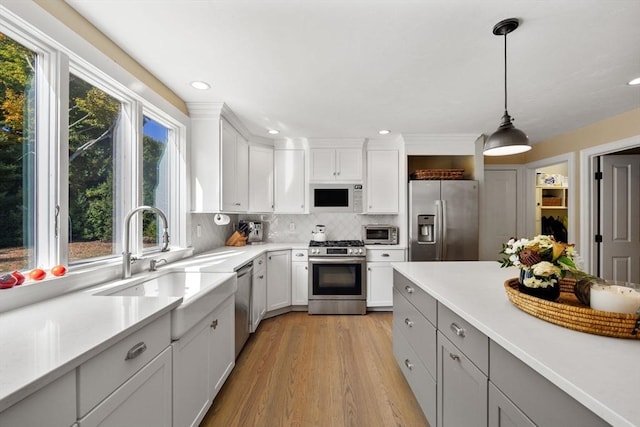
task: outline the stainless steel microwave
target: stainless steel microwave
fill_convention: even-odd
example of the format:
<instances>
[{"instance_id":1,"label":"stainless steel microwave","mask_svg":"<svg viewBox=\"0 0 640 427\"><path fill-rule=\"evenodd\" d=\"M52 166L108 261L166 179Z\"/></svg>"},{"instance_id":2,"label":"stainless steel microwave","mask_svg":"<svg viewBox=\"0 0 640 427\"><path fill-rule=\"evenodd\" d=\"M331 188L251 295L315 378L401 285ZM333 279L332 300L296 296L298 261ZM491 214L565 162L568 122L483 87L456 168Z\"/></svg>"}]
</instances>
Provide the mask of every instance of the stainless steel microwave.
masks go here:
<instances>
[{"instance_id":1,"label":"stainless steel microwave","mask_svg":"<svg viewBox=\"0 0 640 427\"><path fill-rule=\"evenodd\" d=\"M362 213L363 195L363 188L362 184L310 184L310 212L353 213Z\"/></svg>"},{"instance_id":2,"label":"stainless steel microwave","mask_svg":"<svg viewBox=\"0 0 640 427\"><path fill-rule=\"evenodd\" d=\"M398 227L392 225L380 224L370 224L368 225L363 225L362 228L363 240L365 244L379 244L394 245L398 244Z\"/></svg>"}]
</instances>

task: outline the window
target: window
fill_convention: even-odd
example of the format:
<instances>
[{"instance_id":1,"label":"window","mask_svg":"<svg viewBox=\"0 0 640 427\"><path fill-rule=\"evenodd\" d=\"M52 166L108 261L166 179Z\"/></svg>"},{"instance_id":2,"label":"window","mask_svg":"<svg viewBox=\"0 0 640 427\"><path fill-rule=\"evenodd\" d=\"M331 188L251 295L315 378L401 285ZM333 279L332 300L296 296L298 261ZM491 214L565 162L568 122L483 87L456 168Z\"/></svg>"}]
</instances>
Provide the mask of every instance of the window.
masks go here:
<instances>
[{"instance_id":1,"label":"window","mask_svg":"<svg viewBox=\"0 0 640 427\"><path fill-rule=\"evenodd\" d=\"M143 204L157 207L169 216L169 177L168 146L172 132L168 127L145 115L143 119L143 168L142 172L143 182ZM162 244L161 238L163 230L161 222L157 215L145 211L143 222L143 247L148 248L156 248Z\"/></svg>"},{"instance_id":2,"label":"window","mask_svg":"<svg viewBox=\"0 0 640 427\"><path fill-rule=\"evenodd\" d=\"M141 83L133 76L123 72L99 53L88 53L91 58L80 58L46 34L46 29L32 28L4 6L0 4L0 210L0 273L15 270L27 270L37 267L47 269L56 264L92 264L100 266L119 257L122 251L123 222L128 211L144 203L162 209L169 220L172 246L186 246L186 161L184 151L188 118L155 93L136 89ZM137 215L131 227L130 250L135 254L159 249L163 230L154 214ZM78 40L73 36L65 40L77 47ZM101 62L105 69L94 67L92 62Z\"/></svg>"},{"instance_id":3,"label":"window","mask_svg":"<svg viewBox=\"0 0 640 427\"><path fill-rule=\"evenodd\" d=\"M115 235L116 201L123 199L118 196L121 190L116 184L115 177L119 174L116 156L118 145L117 130L121 115L121 103L104 91L90 84L77 76L69 74L69 151L68 164L69 232L68 259L70 263L98 257L108 256L116 253L115 244L117 240Z\"/></svg>"},{"instance_id":4,"label":"window","mask_svg":"<svg viewBox=\"0 0 640 427\"><path fill-rule=\"evenodd\" d=\"M36 113L35 104L37 54L0 31L0 205L1 211L0 220L0 272L31 268L35 266L34 244L35 234L35 159L36 151L35 128Z\"/></svg>"}]
</instances>

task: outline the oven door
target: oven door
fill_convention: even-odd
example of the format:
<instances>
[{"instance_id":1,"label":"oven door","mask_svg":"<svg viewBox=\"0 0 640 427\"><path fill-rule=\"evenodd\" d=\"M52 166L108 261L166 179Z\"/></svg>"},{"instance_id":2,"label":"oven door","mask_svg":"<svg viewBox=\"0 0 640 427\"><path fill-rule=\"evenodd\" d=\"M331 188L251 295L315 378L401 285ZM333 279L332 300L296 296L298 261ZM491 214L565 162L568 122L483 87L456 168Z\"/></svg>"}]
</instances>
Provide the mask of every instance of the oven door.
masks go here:
<instances>
[{"instance_id":1,"label":"oven door","mask_svg":"<svg viewBox=\"0 0 640 427\"><path fill-rule=\"evenodd\" d=\"M342 299L366 299L366 257L314 257L309 259L309 300L320 300L327 299L331 300Z\"/></svg>"}]
</instances>

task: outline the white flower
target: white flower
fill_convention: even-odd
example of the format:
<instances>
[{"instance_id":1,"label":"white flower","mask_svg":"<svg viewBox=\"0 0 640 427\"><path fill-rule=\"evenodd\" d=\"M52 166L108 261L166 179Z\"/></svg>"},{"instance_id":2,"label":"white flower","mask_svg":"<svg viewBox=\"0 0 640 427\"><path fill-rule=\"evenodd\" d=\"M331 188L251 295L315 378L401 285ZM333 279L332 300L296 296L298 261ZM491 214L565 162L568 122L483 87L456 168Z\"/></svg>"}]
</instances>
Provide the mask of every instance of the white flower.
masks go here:
<instances>
[{"instance_id":1,"label":"white flower","mask_svg":"<svg viewBox=\"0 0 640 427\"><path fill-rule=\"evenodd\" d=\"M559 276L561 273L561 269L557 266L547 261L542 261L532 266L533 274L536 276L541 276L546 277L554 275Z\"/></svg>"},{"instance_id":2,"label":"white flower","mask_svg":"<svg viewBox=\"0 0 640 427\"><path fill-rule=\"evenodd\" d=\"M541 278L533 276L534 277L528 277L524 279L524 285L530 288L544 288L553 286L557 281L555 278Z\"/></svg>"}]
</instances>

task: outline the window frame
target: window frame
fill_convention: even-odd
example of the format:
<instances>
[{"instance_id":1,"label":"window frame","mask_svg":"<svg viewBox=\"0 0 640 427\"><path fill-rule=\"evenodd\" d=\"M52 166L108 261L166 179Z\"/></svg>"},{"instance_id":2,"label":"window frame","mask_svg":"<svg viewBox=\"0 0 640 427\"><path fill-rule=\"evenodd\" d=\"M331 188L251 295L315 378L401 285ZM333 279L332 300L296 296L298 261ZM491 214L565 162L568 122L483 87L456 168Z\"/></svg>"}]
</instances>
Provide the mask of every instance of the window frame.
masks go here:
<instances>
[{"instance_id":1,"label":"window frame","mask_svg":"<svg viewBox=\"0 0 640 427\"><path fill-rule=\"evenodd\" d=\"M33 267L47 268L57 264L68 264L69 216L68 163L68 117L69 73L76 75L117 99L122 105L122 123L118 131L125 142L119 146L116 168L122 170L117 175L121 201L115 210L114 233L115 248L113 255L74 262L71 267L83 266L99 267L113 264L122 251L122 232L124 217L132 208L142 203L142 173L143 115L153 118L169 129L172 141L168 141L169 205L169 230L171 234L170 244L172 249L186 248L188 242L187 229L187 198L188 178L185 152L188 120L171 113L172 108L163 109L147 98L159 98L126 72L119 70L114 77L73 52L61 42L55 40L0 5L0 31L37 54L35 115L36 119L35 143L36 151L34 186L34 238ZM131 228L131 253L143 254L141 226L142 215L138 215ZM107 56L91 54L89 60L98 61ZM139 84L133 86L125 80L133 80ZM155 252L151 250L143 253L148 254Z\"/></svg>"}]
</instances>

